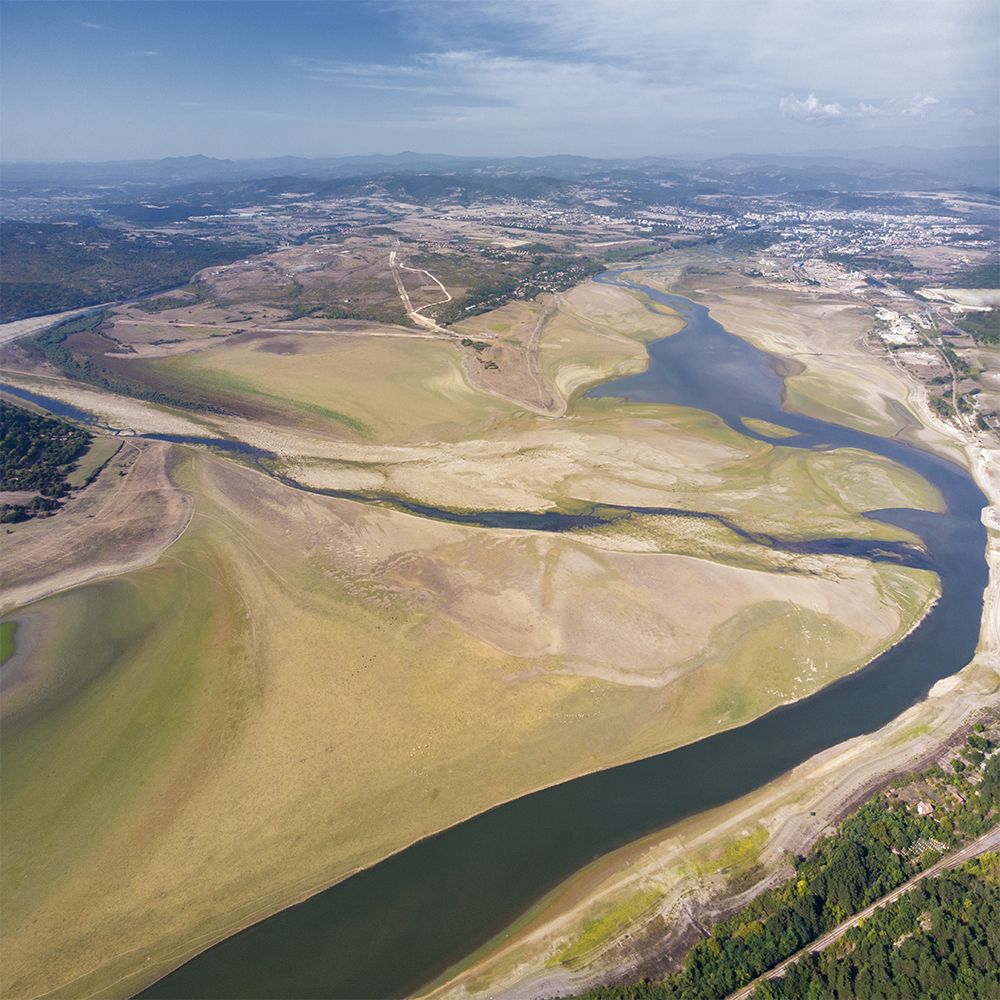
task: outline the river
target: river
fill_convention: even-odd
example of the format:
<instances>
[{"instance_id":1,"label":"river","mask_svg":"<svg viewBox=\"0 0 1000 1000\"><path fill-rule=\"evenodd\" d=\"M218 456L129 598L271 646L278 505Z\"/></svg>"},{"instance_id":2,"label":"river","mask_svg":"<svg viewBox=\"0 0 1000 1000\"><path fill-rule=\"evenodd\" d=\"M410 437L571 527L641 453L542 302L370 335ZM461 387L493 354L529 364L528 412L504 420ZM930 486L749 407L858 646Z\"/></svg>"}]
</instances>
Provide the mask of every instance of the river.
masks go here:
<instances>
[{"instance_id":1,"label":"river","mask_svg":"<svg viewBox=\"0 0 1000 1000\"><path fill-rule=\"evenodd\" d=\"M785 447L822 449L847 446L882 455L918 473L937 487L947 506L946 514L895 508L865 515L917 533L941 582L941 598L915 630L864 669L747 724L666 753L592 774L516 799L415 844L384 861L215 945L139 994L151 998L327 998L400 997L420 989L501 932L556 885L598 857L672 823L747 794L831 745L878 729L922 697L937 680L957 672L971 660L977 644L987 572L985 531L979 519L986 499L963 468L905 443L786 411L782 406L784 385L776 359L727 332L701 305L625 280L617 271L596 279L633 288L681 312L687 321L682 331L649 345L650 364L646 372L602 384L592 395L692 406L714 413L741 433ZM773 439L742 424L742 417L768 421L794 431L796 436Z\"/></svg>"}]
</instances>

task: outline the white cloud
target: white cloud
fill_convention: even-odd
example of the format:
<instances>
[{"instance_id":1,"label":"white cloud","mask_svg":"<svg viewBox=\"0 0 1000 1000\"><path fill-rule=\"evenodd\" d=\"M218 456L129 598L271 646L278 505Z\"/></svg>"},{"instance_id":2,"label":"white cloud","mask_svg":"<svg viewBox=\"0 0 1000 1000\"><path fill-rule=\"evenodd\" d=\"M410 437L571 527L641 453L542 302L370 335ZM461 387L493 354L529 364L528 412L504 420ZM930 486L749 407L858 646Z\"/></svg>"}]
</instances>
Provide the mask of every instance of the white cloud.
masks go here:
<instances>
[{"instance_id":1,"label":"white cloud","mask_svg":"<svg viewBox=\"0 0 1000 1000\"><path fill-rule=\"evenodd\" d=\"M681 139L698 121L748 137L797 135L796 122L815 126L841 124L844 136L868 137L879 124L887 141L925 141L924 121L946 130L962 117L958 109L989 100L995 108L998 72L995 54L997 0L878 0L847 0L809 5L798 0L706 0L700 4L669 0L479 0L474 4L447 4L447 19L438 0L406 0L407 28L431 51L490 49L495 54L488 62L514 54L534 80L554 79L548 71L555 65L601 68L607 79L630 77L634 86L625 106L651 108ZM572 98L542 89L536 102L558 106ZM669 88L669 108L656 108L657 97Z\"/></svg>"},{"instance_id":2,"label":"white cloud","mask_svg":"<svg viewBox=\"0 0 1000 1000\"><path fill-rule=\"evenodd\" d=\"M444 95L449 92L429 82L430 78L429 67L422 62L389 64L385 63L352 63L348 61L313 59L295 57L288 61L308 80L356 90L389 91Z\"/></svg>"},{"instance_id":3,"label":"white cloud","mask_svg":"<svg viewBox=\"0 0 1000 1000\"><path fill-rule=\"evenodd\" d=\"M929 108L931 108L941 103L937 98L930 95L924 95L916 94L910 101L900 112L903 116L910 117L925 117Z\"/></svg>"},{"instance_id":4,"label":"white cloud","mask_svg":"<svg viewBox=\"0 0 1000 1000\"><path fill-rule=\"evenodd\" d=\"M893 100L878 102L861 101L856 104L846 105L837 101L823 102L813 91L805 99L799 99L793 96L783 97L779 102L779 111L786 116L807 121L843 121L851 119L878 118L924 118L929 110L943 103L934 96L917 94L907 101Z\"/></svg>"},{"instance_id":5,"label":"white cloud","mask_svg":"<svg viewBox=\"0 0 1000 1000\"><path fill-rule=\"evenodd\" d=\"M666 152L774 148L802 143L805 128L835 127L839 142L858 144L879 131L879 142L914 142L932 122L939 133L961 119L957 109L974 103L990 75L979 72L973 87L963 81L970 67L982 68L982 35L963 21L953 23L946 59L928 60L923 39L935 33L903 12L904 0L884 0L889 7L873 9L869 0L837 0L839 5L802 5L799 0L712 0L701 5L659 0L481 0L468 5L429 0L411 0L393 7L405 21L409 42L420 47L398 59L286 58L315 107L333 107L341 121L363 121L374 134L378 128L453 130L467 148L485 149L503 138L521 148L591 149L594 141L612 152ZM934 0L909 0L931 18ZM941 99L937 115L928 96L927 90ZM978 0L954 0L971 9Z\"/></svg>"},{"instance_id":6,"label":"white cloud","mask_svg":"<svg viewBox=\"0 0 1000 1000\"><path fill-rule=\"evenodd\" d=\"M783 97L779 103L779 109L781 113L790 117L808 120L837 120L848 117L848 113L842 105L836 102L824 103L819 99L815 93L811 93L804 99L800 100L791 96Z\"/></svg>"},{"instance_id":7,"label":"white cloud","mask_svg":"<svg viewBox=\"0 0 1000 1000\"><path fill-rule=\"evenodd\" d=\"M162 54L155 50L132 50L126 53L129 57L153 58L158 57Z\"/></svg>"},{"instance_id":8,"label":"white cloud","mask_svg":"<svg viewBox=\"0 0 1000 1000\"><path fill-rule=\"evenodd\" d=\"M548 122L586 124L609 117L616 121L661 113L664 107L677 105L678 87L652 77L637 68L590 61L499 54L490 50L454 48L417 54L406 64L293 61L307 79L346 90L381 90L402 92L399 104L388 108L394 116L404 109L417 116L406 120L440 124L474 122L485 127L541 127Z\"/></svg>"}]
</instances>

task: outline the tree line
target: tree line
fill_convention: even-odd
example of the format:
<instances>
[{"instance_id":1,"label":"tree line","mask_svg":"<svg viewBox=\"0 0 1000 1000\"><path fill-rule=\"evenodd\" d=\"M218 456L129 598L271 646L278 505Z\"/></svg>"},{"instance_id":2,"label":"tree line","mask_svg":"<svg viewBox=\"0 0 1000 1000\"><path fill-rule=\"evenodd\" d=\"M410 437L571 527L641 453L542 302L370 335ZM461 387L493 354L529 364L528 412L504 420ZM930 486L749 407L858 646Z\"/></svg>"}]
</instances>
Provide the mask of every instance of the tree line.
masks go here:
<instances>
[{"instance_id":1,"label":"tree line","mask_svg":"<svg viewBox=\"0 0 1000 1000\"><path fill-rule=\"evenodd\" d=\"M783 978L764 981L754 989L753 1000L868 1000L874 996L888 1000L949 1000L1000 997L1000 855L988 852L957 870L925 881L892 903L876 911L863 924L848 931L834 946L816 955L808 955L789 966Z\"/></svg>"}]
</instances>

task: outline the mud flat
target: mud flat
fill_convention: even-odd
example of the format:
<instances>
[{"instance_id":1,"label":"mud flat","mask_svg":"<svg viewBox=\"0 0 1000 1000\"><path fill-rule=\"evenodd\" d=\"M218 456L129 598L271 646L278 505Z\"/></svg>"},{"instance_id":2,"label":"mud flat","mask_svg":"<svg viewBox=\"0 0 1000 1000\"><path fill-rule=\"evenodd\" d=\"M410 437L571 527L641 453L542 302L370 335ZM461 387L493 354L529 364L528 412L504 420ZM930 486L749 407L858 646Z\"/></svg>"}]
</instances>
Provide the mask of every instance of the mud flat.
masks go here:
<instances>
[{"instance_id":1,"label":"mud flat","mask_svg":"<svg viewBox=\"0 0 1000 1000\"><path fill-rule=\"evenodd\" d=\"M467 527L293 491L251 470L193 450L170 473L171 496L193 499L191 527L147 569L82 561L103 580L67 590L15 613L39 637L8 661L21 679L5 725L6 873L5 994L67 996L101 988L121 996L205 945L446 824L547 783L638 756L718 724L720 713L744 713L827 682L826 672L802 673L811 651L784 649L765 685L749 673L728 683L731 705L692 696L730 661L724 629L705 658L689 662L713 630L697 635L669 599L671 580L699 578L706 594L740 584L748 596L763 583L774 589L759 643L797 626L811 601L817 630L833 610L846 622L882 601L868 637L829 645L829 668L849 670L859 641L873 654L923 611L917 603L902 618L895 597L880 597L874 566L830 556L822 577L753 571L655 552L609 552L582 538ZM642 628L623 634L614 615L580 617L595 586L661 622L673 621L673 669L661 636ZM116 522L81 514L100 552ZM45 801L48 836L39 841L32 803ZM165 498L146 497L142 510L160 523ZM52 579L25 575L22 586L49 593ZM888 566L877 569L918 581L925 573ZM792 595L797 617L784 622L778 607ZM529 656L513 652L528 633L537 634ZM99 797L68 795L78 785L105 789ZM63 943L56 961L49 952L54 933ZM169 447L136 442L154 456ZM619 671L613 680L598 675L611 664Z\"/></svg>"}]
</instances>

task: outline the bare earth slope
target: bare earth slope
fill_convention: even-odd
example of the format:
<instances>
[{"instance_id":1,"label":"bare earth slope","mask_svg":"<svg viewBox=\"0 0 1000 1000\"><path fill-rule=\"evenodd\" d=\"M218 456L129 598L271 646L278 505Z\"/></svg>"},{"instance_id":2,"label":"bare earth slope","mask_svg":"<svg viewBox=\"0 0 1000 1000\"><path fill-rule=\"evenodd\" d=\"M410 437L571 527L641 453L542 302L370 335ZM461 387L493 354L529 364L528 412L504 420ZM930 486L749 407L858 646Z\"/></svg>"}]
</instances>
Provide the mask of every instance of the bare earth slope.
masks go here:
<instances>
[{"instance_id":1,"label":"bare earth slope","mask_svg":"<svg viewBox=\"0 0 1000 1000\"><path fill-rule=\"evenodd\" d=\"M193 509L193 498L171 482L167 472L169 445L154 442L130 440L93 486L72 499L56 518L36 520L20 526L5 540L2 599L4 607L25 605L40 598L101 577L116 575L152 563L185 530Z\"/></svg>"}]
</instances>

